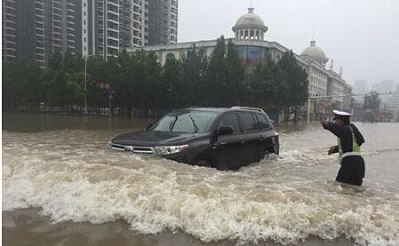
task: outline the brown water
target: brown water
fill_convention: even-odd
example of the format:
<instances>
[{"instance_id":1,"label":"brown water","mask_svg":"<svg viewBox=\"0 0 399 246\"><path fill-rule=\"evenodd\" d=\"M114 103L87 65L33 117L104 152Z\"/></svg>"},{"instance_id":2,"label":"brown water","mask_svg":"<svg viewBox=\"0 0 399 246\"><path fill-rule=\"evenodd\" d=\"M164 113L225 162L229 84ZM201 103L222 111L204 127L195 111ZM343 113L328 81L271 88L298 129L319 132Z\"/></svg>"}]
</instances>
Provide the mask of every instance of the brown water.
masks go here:
<instances>
[{"instance_id":1,"label":"brown water","mask_svg":"<svg viewBox=\"0 0 399 246\"><path fill-rule=\"evenodd\" d=\"M281 154L243 168L236 172L196 167L165 160L148 158L108 150L105 145L115 135L135 129L143 128L150 122L116 118L80 117L45 115L3 114L2 149L2 173L3 245L230 245L234 244L253 245L277 245L288 244L311 245L399 245L399 124L389 123L368 124L356 123L366 138L363 153L367 167L364 185L359 188L340 185L333 181L339 167L334 156L326 156L326 150L337 141L330 133L315 125L300 131L280 129Z\"/></svg>"}]
</instances>

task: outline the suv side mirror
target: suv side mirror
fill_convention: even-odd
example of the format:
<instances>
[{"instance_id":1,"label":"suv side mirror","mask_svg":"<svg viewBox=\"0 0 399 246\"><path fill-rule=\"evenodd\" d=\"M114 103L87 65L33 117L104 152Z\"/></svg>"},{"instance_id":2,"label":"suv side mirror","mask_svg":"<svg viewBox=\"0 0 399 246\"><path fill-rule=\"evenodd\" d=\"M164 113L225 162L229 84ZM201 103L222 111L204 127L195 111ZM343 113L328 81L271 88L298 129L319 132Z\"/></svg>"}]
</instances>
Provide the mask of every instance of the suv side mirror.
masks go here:
<instances>
[{"instance_id":1,"label":"suv side mirror","mask_svg":"<svg viewBox=\"0 0 399 246\"><path fill-rule=\"evenodd\" d=\"M218 130L218 135L228 135L233 133L234 132L233 127L229 126L221 126Z\"/></svg>"}]
</instances>

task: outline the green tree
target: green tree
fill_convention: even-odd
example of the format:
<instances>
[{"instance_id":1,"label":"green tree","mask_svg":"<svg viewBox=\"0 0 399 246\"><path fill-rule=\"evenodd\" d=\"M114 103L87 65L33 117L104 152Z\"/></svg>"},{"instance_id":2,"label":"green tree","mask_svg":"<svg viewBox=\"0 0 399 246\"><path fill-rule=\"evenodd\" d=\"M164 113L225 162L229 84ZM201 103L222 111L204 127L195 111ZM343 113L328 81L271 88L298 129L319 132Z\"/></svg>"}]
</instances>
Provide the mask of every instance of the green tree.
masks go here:
<instances>
[{"instance_id":1,"label":"green tree","mask_svg":"<svg viewBox=\"0 0 399 246\"><path fill-rule=\"evenodd\" d=\"M115 58L111 57L106 61L99 57L88 57L86 62L87 68L86 78L87 88L87 103L88 107L108 107L108 102L107 93L104 88L107 83L115 84L117 80L121 75L120 70L115 69L114 60Z\"/></svg>"},{"instance_id":2,"label":"green tree","mask_svg":"<svg viewBox=\"0 0 399 246\"><path fill-rule=\"evenodd\" d=\"M162 68L161 83L161 94L160 96L164 98L164 103L169 107L179 107L183 104L180 100L178 92L181 91L182 73L181 67L178 61L174 58L168 58Z\"/></svg>"},{"instance_id":3,"label":"green tree","mask_svg":"<svg viewBox=\"0 0 399 246\"><path fill-rule=\"evenodd\" d=\"M2 80L2 93L3 91L2 97L3 109L16 109L17 105L17 82L16 78L18 73L18 70L16 64L12 63L3 63Z\"/></svg>"},{"instance_id":4,"label":"green tree","mask_svg":"<svg viewBox=\"0 0 399 246\"><path fill-rule=\"evenodd\" d=\"M307 101L308 95L308 87L307 74L305 70L298 64L294 55L292 51L284 53L284 54L278 63L281 68L283 72L282 85L286 88L286 92L282 96L282 103L280 104L285 110L287 120L288 118L289 109L292 108L295 112L294 116L297 117L297 106ZM295 117L295 122L298 120Z\"/></svg>"},{"instance_id":5,"label":"green tree","mask_svg":"<svg viewBox=\"0 0 399 246\"><path fill-rule=\"evenodd\" d=\"M230 39L227 46L225 60L226 71L225 72L225 84L224 88L225 96L225 100L224 105L240 105L243 100L243 91L245 94L245 83L244 85L245 77L245 70L241 63L239 56L238 56L236 48L231 39Z\"/></svg>"},{"instance_id":6,"label":"green tree","mask_svg":"<svg viewBox=\"0 0 399 246\"><path fill-rule=\"evenodd\" d=\"M42 70L34 64L26 62L22 62L20 63L6 63L3 65L2 88L3 86L3 106L8 109L15 109L19 106L23 106L28 110L31 108L37 109L40 102L43 98L42 75Z\"/></svg>"},{"instance_id":7,"label":"green tree","mask_svg":"<svg viewBox=\"0 0 399 246\"><path fill-rule=\"evenodd\" d=\"M225 75L226 75L225 68L225 59L226 49L225 40L222 35L217 41L217 43L210 57L208 70L207 79L205 84L208 89L208 93L206 93L206 97L204 94L205 106L225 106L225 100L226 94L224 90L226 86L227 82Z\"/></svg>"},{"instance_id":8,"label":"green tree","mask_svg":"<svg viewBox=\"0 0 399 246\"><path fill-rule=\"evenodd\" d=\"M208 63L208 59L203 49L197 49L194 44L193 47L187 50L187 52L182 56L181 63L181 81L188 84L186 85L191 88L184 94L190 99L187 101L188 106L197 105L206 105L207 99L203 96L210 92L206 85L207 77Z\"/></svg>"},{"instance_id":9,"label":"green tree","mask_svg":"<svg viewBox=\"0 0 399 246\"><path fill-rule=\"evenodd\" d=\"M67 90L71 93L69 102L72 104L83 105L84 103L84 95L85 97L84 88L84 73L82 72L68 72L70 73L66 73L66 86Z\"/></svg>"},{"instance_id":10,"label":"green tree","mask_svg":"<svg viewBox=\"0 0 399 246\"><path fill-rule=\"evenodd\" d=\"M207 77L205 84L207 89L205 105L222 106L230 106L236 104L240 104L243 99L242 94L245 89L244 82L244 68L242 66L235 47L235 46L230 39L227 45L223 35L217 41L217 43L210 57L209 61Z\"/></svg>"},{"instance_id":11,"label":"green tree","mask_svg":"<svg viewBox=\"0 0 399 246\"><path fill-rule=\"evenodd\" d=\"M289 96L287 101L285 102L287 106L295 106L300 104L306 102L308 95L308 87L307 74L305 70L298 64L296 59L292 51L284 53L284 54L278 63L282 70L284 75L283 79L288 85L288 90Z\"/></svg>"},{"instance_id":12,"label":"green tree","mask_svg":"<svg viewBox=\"0 0 399 246\"><path fill-rule=\"evenodd\" d=\"M44 73L43 80L43 88L45 92L45 102L52 106L64 106L78 103L82 103L82 96L84 93L84 82L83 75L84 61L79 54L73 54L68 51L63 54L56 51L51 59L50 59L48 67Z\"/></svg>"},{"instance_id":13,"label":"green tree","mask_svg":"<svg viewBox=\"0 0 399 246\"><path fill-rule=\"evenodd\" d=\"M280 66L276 63L269 57L267 57L266 62L258 65L254 72L254 76L250 82L250 87L248 93L250 99L249 99L248 103L253 106L260 106L264 108L280 108L284 97L288 97L287 93L288 89L288 85L282 81L283 79L283 72Z\"/></svg>"},{"instance_id":14,"label":"green tree","mask_svg":"<svg viewBox=\"0 0 399 246\"><path fill-rule=\"evenodd\" d=\"M144 58L143 64L144 68L144 75L143 73L144 78L142 81L144 92L145 97L142 98L142 102L145 106L150 107L163 106L163 104L161 96L162 94L160 90L161 88L161 74L162 68L158 61L157 55L153 52L147 52Z\"/></svg>"}]
</instances>

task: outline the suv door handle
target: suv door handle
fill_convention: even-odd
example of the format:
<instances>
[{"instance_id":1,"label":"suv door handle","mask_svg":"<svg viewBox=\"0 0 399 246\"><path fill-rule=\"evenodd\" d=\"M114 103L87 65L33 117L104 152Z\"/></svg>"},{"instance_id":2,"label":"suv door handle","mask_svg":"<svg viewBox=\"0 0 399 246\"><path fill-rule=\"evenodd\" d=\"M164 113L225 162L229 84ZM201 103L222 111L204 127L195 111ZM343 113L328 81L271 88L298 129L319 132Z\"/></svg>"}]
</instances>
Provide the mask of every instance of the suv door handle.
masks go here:
<instances>
[{"instance_id":1,"label":"suv door handle","mask_svg":"<svg viewBox=\"0 0 399 246\"><path fill-rule=\"evenodd\" d=\"M241 140L240 143L243 144L245 143L245 140Z\"/></svg>"},{"instance_id":2,"label":"suv door handle","mask_svg":"<svg viewBox=\"0 0 399 246\"><path fill-rule=\"evenodd\" d=\"M259 138L260 140L264 140L265 138L265 136L264 135L260 135Z\"/></svg>"}]
</instances>

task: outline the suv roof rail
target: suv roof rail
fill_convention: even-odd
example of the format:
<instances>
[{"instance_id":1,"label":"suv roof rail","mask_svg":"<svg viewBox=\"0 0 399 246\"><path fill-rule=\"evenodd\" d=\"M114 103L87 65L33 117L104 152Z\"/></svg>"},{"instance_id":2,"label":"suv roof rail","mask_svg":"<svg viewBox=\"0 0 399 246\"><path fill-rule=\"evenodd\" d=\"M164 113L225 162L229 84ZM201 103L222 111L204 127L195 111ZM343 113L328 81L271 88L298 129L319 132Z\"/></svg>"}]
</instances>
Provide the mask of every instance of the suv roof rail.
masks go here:
<instances>
[{"instance_id":1,"label":"suv roof rail","mask_svg":"<svg viewBox=\"0 0 399 246\"><path fill-rule=\"evenodd\" d=\"M231 109L244 109L257 111L262 112L264 113L265 111L263 109L254 107L236 106L232 106Z\"/></svg>"}]
</instances>

